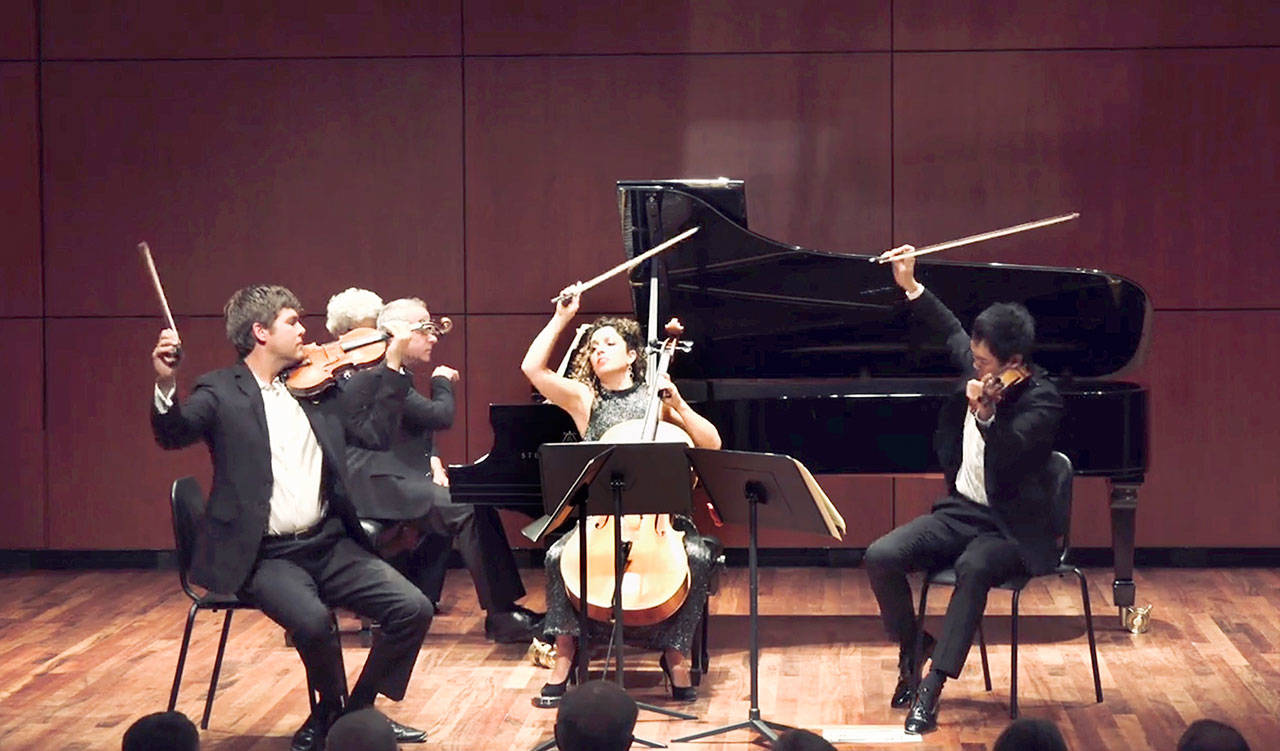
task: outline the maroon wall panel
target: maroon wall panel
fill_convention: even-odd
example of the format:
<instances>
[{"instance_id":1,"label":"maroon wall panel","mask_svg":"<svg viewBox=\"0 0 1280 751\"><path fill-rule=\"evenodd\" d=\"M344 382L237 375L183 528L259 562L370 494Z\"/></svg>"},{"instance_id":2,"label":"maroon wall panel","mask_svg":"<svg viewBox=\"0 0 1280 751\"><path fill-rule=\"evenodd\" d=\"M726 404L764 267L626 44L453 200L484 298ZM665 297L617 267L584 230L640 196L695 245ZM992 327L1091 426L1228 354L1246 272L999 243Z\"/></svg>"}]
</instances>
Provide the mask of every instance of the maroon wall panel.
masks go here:
<instances>
[{"instance_id":1,"label":"maroon wall panel","mask_svg":"<svg viewBox=\"0 0 1280 751\"><path fill-rule=\"evenodd\" d=\"M150 242L175 311L218 314L230 291L245 284L272 279L291 286L309 309L320 310L332 293L351 285L373 288L386 298L423 293L441 310L461 311L461 126L458 60L292 61L53 64L46 66L45 86L48 307L52 314L153 314L156 304L132 248L141 238Z\"/></svg>"},{"instance_id":2,"label":"maroon wall panel","mask_svg":"<svg viewBox=\"0 0 1280 751\"><path fill-rule=\"evenodd\" d=\"M273 3L247 0L202 4L165 2L161 0L46 0L43 4L43 33L45 58L178 58L445 55L459 53L460 25L458 0L416 0L412 2L370 0L354 3L337 0L279 0Z\"/></svg>"},{"instance_id":3,"label":"maroon wall panel","mask_svg":"<svg viewBox=\"0 0 1280 751\"><path fill-rule=\"evenodd\" d=\"M921 244L1075 210L1083 213L1077 222L953 251L948 259L1102 268L1142 283L1156 307L1268 307L1280 297L1280 275L1274 262L1275 196L1280 194L1277 141L1280 113L1273 97L1259 96L1259 81L1280 81L1280 53L1260 50L1017 53L965 53L897 56L895 63L895 240ZM1241 284L1240 270L1248 269L1249 284Z\"/></svg>"},{"instance_id":4,"label":"maroon wall panel","mask_svg":"<svg viewBox=\"0 0 1280 751\"><path fill-rule=\"evenodd\" d=\"M41 289L39 177L37 122L36 69L33 63L0 64L0 136L0 227L4 228L0 238L0 316L39 316L42 312Z\"/></svg>"},{"instance_id":5,"label":"maroon wall panel","mask_svg":"<svg viewBox=\"0 0 1280 751\"><path fill-rule=\"evenodd\" d=\"M36 43L35 0L0 0L0 59L22 59L33 60L36 56Z\"/></svg>"},{"instance_id":6,"label":"maroon wall panel","mask_svg":"<svg viewBox=\"0 0 1280 751\"><path fill-rule=\"evenodd\" d=\"M893 7L894 47L900 50L943 49L1012 49L1116 47L1261 45L1280 43L1280 7L1271 0L1236 0L1208 3L1197 0L1142 0L1119 3L1078 3L1026 2L1022 0L896 0Z\"/></svg>"},{"instance_id":7,"label":"maroon wall panel","mask_svg":"<svg viewBox=\"0 0 1280 751\"><path fill-rule=\"evenodd\" d=\"M840 3L809 0L781 3L770 0L714 0L710 1L670 0L642 3L619 1L571 4L549 0L535 0L517 3L510 0L465 0L465 50L467 54L705 53L885 50L889 49L889 0L858 0Z\"/></svg>"},{"instance_id":8,"label":"maroon wall panel","mask_svg":"<svg viewBox=\"0 0 1280 751\"><path fill-rule=\"evenodd\" d=\"M1280 467L1276 460L1280 404L1275 398L1275 374L1280 371L1280 311L1231 311L1157 312L1149 360L1139 375L1150 385L1151 413L1151 469L1139 495L1138 540L1142 546L1201 546L1275 547L1280 526Z\"/></svg>"},{"instance_id":9,"label":"maroon wall panel","mask_svg":"<svg viewBox=\"0 0 1280 751\"><path fill-rule=\"evenodd\" d=\"M44 384L42 322L38 320L0 320L0 338L22 356L16 358L23 366L7 370L4 399L0 401L0 423L5 425L5 450L0 451L0 475L6 479L0 486L0 508L3 512L0 528L0 549L37 549L45 547L45 438L42 409Z\"/></svg>"},{"instance_id":10,"label":"maroon wall panel","mask_svg":"<svg viewBox=\"0 0 1280 751\"><path fill-rule=\"evenodd\" d=\"M929 475L903 475L894 477L894 526L899 526L919 516L929 513L934 502L946 493L946 486L941 474Z\"/></svg>"},{"instance_id":11,"label":"maroon wall panel","mask_svg":"<svg viewBox=\"0 0 1280 751\"><path fill-rule=\"evenodd\" d=\"M789 242L831 250L864 250L885 244L889 225L888 57L882 55L482 59L467 61L467 173L468 303L471 313L548 311L548 297L575 279L586 279L623 259L614 183L619 179L728 176L747 179L752 227L755 231ZM584 307L591 310L630 309L625 286L621 281L584 298Z\"/></svg>"},{"instance_id":12,"label":"maroon wall panel","mask_svg":"<svg viewBox=\"0 0 1280 751\"><path fill-rule=\"evenodd\" d=\"M467 370L463 373L469 389L466 410L468 449L466 459L450 457L453 463L472 463L493 447L493 433L489 419L489 404L527 404L531 402L531 386L519 368L529 344L549 319L549 315L469 316L467 330ZM554 351L552 367L557 367L578 323L589 321L588 317L580 316L566 332Z\"/></svg>"},{"instance_id":13,"label":"maroon wall panel","mask_svg":"<svg viewBox=\"0 0 1280 751\"><path fill-rule=\"evenodd\" d=\"M148 412L155 381L148 357L162 325L147 319L52 319L47 322L49 446L49 547L55 549L167 549L173 546L167 497L172 480L187 474L198 476L205 491L209 492L210 462L203 443L173 453L159 449L151 436ZM226 339L221 318L177 319L184 343L184 360L179 372L179 395L186 395L199 374L234 363L236 354ZM91 387L87 387L85 363L95 365Z\"/></svg>"}]
</instances>

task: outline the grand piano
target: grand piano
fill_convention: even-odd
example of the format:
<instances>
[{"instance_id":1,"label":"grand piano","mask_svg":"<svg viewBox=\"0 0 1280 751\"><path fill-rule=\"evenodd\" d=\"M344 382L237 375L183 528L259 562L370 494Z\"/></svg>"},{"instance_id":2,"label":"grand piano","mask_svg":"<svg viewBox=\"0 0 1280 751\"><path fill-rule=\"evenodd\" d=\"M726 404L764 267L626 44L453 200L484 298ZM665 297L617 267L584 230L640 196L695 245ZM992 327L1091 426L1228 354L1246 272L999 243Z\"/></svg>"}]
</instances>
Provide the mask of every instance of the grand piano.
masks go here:
<instances>
[{"instance_id":1,"label":"grand piano","mask_svg":"<svg viewBox=\"0 0 1280 751\"><path fill-rule=\"evenodd\" d=\"M635 312L643 325L653 304L665 316L680 316L694 349L674 362L671 372L684 395L719 428L726 448L789 454L817 473L891 474L941 472L931 441L941 403L957 386L957 374L942 346L910 316L888 270L864 256L809 250L763 237L747 229L745 186L740 180L626 181L617 183L625 252L631 258L695 225L701 228L694 236L630 272ZM1016 300L1026 305L1038 322L1035 361L1048 370L1065 399L1065 418L1056 447L1071 458L1077 475L1106 477L1109 485L1114 564L1113 603L1122 610L1134 604L1133 557L1137 496L1147 467L1147 394L1143 386L1106 378L1126 367L1139 353L1150 317L1146 293L1132 281L1104 272L1064 268L962 263L930 258L919 261L916 275L967 324L991 302ZM537 445L576 436L571 420L553 405L492 405L495 447L476 464L450 468L454 502L486 503L541 514Z\"/></svg>"}]
</instances>

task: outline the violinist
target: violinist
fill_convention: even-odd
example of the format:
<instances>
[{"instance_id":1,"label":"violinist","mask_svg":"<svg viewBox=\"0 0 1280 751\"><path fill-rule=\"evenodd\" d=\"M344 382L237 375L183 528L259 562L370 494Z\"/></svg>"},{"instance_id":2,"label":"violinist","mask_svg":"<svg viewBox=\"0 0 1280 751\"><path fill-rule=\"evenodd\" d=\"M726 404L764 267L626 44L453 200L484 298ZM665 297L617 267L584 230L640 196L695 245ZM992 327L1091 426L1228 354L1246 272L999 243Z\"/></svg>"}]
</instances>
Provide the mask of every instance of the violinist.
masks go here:
<instances>
[{"instance_id":1,"label":"violinist","mask_svg":"<svg viewBox=\"0 0 1280 751\"><path fill-rule=\"evenodd\" d=\"M965 376L964 386L943 407L933 442L947 481L947 495L934 504L931 513L912 520L876 540L866 551L865 565L888 635L899 643L899 679L890 703L893 708L909 708L904 726L907 733L922 734L936 728L940 692L946 679L959 676L984 609L989 589L1014 575L1046 573L1055 565L1056 545L1050 515L1052 497L1039 480L1054 445L1062 413L1062 398L1042 370L1028 362L1034 339L1034 320L1022 305L1003 303L990 306L977 316L969 335L950 310L914 277L914 258L892 261L893 278L906 294L908 309L946 345L954 364ZM932 657L927 675L916 685L917 666L913 664L917 624L907 573L953 567L958 577L937 639L924 634L924 658ZM912 250L906 246L884 254L889 256Z\"/></svg>"},{"instance_id":2,"label":"violinist","mask_svg":"<svg viewBox=\"0 0 1280 751\"><path fill-rule=\"evenodd\" d=\"M294 750L323 749L326 731L338 714L371 706L379 692L395 700L402 699L433 613L431 602L418 589L370 550L356 515L346 470L345 447L349 441L375 447L387 445L411 382L400 366L410 336L399 328L387 348L385 363L311 398L297 398L286 389L279 375L302 358L304 329L298 299L284 287L261 284L236 291L225 306L226 333L241 359L235 365L200 376L184 400L175 395L180 340L172 329L162 330L151 356L156 378L151 419L155 441L165 449L178 449L203 440L213 461L212 487L197 535L191 570L192 580L212 591L237 594L290 632L319 702L292 740ZM382 628L348 696L342 651L330 617L335 605L375 619ZM400 742L422 742L426 733L393 723Z\"/></svg>"},{"instance_id":3,"label":"violinist","mask_svg":"<svg viewBox=\"0 0 1280 751\"><path fill-rule=\"evenodd\" d=\"M636 320L607 317L597 319L587 333L586 344L579 352L565 377L548 368L548 361L555 342L578 311L580 301L576 285L563 290L553 316L531 344L522 362L522 371L540 394L570 414L584 440L598 440L610 427L627 420L643 418L648 405L648 391L645 387L644 339ZM688 598L672 616L656 625L626 628L626 638L645 647L663 650L659 663L671 686L672 699L683 701L696 700L696 691L690 679L687 656L707 598L707 586L713 560L713 543L697 534L690 519L677 516L672 525L682 528L691 581ZM546 556L547 586L547 610L542 631L555 637L556 656L550 679L541 689L541 697L551 699L564 695L574 659L578 620L568 596L559 564L567 538L563 537L550 547ZM691 408L668 377L661 379L662 419L681 427L698 447L720 448L721 442L717 428ZM607 638L607 631L602 627L592 637Z\"/></svg>"},{"instance_id":4,"label":"violinist","mask_svg":"<svg viewBox=\"0 0 1280 751\"><path fill-rule=\"evenodd\" d=\"M451 427L455 413L454 387L460 377L458 371L444 364L432 368L430 397L411 387L406 398L401 422L387 450L373 450L359 446L348 446L347 454L352 483L364 491L355 497L360 517L409 527L410 549L389 559L435 603L440 599L448 558L455 544L472 578L481 607L486 611L484 625L486 637L500 643L529 642L540 616L516 603L526 592L496 509L451 502L447 471L434 443L434 432ZM384 329L397 323L414 329L404 355L409 368L429 366L435 345L444 333L444 322L433 319L425 303L417 298L402 298L382 305L379 296L367 290L349 289L331 298L327 310L328 329L338 337L360 326Z\"/></svg>"}]
</instances>

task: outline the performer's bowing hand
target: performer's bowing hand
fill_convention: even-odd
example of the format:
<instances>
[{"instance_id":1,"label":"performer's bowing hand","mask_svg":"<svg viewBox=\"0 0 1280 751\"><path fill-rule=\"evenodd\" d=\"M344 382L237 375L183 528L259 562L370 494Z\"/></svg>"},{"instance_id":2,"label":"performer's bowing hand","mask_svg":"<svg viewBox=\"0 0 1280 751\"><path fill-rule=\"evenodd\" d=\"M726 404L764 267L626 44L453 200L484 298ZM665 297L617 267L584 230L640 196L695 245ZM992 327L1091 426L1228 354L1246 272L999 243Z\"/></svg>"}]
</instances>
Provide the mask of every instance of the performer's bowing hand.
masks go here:
<instances>
[{"instance_id":1,"label":"performer's bowing hand","mask_svg":"<svg viewBox=\"0 0 1280 751\"><path fill-rule=\"evenodd\" d=\"M402 370L405 353L411 338L412 331L406 322L397 320L390 320L385 323L384 327L391 336L385 356L385 363L388 368L398 371Z\"/></svg>"},{"instance_id":2,"label":"performer's bowing hand","mask_svg":"<svg viewBox=\"0 0 1280 751\"><path fill-rule=\"evenodd\" d=\"M181 342L179 336L174 330L167 328L161 331L152 353L152 362L156 375L156 383L166 388L173 385L175 381L175 372L179 364Z\"/></svg>"}]
</instances>

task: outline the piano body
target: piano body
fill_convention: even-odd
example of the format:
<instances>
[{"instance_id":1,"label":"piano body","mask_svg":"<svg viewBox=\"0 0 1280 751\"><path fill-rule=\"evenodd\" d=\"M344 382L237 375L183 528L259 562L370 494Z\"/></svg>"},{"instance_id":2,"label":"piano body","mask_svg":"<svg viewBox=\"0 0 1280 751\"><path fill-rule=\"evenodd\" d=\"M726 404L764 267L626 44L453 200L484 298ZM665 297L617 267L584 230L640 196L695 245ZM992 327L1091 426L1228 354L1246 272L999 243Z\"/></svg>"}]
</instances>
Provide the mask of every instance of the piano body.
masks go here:
<instances>
[{"instance_id":1,"label":"piano body","mask_svg":"<svg viewBox=\"0 0 1280 751\"><path fill-rule=\"evenodd\" d=\"M941 472L931 442L942 401L957 388L957 374L941 345L911 317L888 270L863 256L810 250L772 240L747 230L745 192L742 181L626 181L618 184L624 244L631 258L691 227L701 227L696 235L631 271L635 313L643 325L653 298L663 316L679 316L695 346L675 361L671 371L683 394L720 429L726 448L788 454L804 462L813 473L892 474ZM1146 295L1134 282L1107 273L1077 269L962 263L929 257L917 263L917 276L967 324L991 302L1016 300L1026 305L1038 323L1035 361L1046 368L1064 396L1065 416L1057 447L1071 458L1077 475L1105 477L1109 483L1115 575L1113 593L1117 608L1134 605L1133 556L1137 495L1147 467L1147 393L1140 385L1106 379L1137 357L1150 316ZM491 503L541 514L536 446L575 434L565 413L550 405L493 405L491 415L496 438L494 449L478 463L450 470L454 501Z\"/></svg>"}]
</instances>

